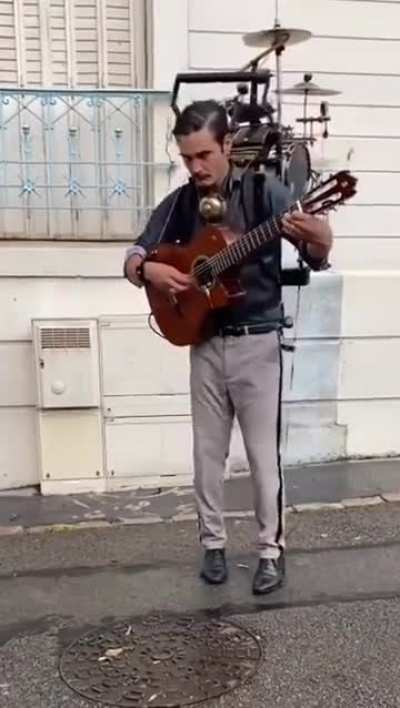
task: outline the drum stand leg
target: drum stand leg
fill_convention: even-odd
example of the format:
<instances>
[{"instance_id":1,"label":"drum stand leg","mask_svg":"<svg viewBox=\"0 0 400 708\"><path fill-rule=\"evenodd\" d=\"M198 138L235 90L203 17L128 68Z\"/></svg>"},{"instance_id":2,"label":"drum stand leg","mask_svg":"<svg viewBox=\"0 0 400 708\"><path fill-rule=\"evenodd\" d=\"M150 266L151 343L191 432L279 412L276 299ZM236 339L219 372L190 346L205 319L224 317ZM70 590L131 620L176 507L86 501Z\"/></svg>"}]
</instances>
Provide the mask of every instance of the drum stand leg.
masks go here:
<instances>
[{"instance_id":1,"label":"drum stand leg","mask_svg":"<svg viewBox=\"0 0 400 708\"><path fill-rule=\"evenodd\" d=\"M281 55L284 47L277 47L275 51L276 57L276 80L277 102L277 131L278 137L276 149L279 168L279 175L280 179L283 179L283 171L282 148L282 110L281 87Z\"/></svg>"}]
</instances>

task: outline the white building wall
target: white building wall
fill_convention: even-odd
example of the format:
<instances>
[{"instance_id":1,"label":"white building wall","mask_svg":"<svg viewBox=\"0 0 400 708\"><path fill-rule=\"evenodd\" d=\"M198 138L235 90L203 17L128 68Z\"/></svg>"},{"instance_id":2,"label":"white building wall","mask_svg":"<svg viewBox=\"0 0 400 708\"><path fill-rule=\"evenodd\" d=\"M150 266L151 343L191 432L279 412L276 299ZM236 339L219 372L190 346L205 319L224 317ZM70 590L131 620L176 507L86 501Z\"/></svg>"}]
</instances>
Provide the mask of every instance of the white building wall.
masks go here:
<instances>
[{"instance_id":1,"label":"white building wall","mask_svg":"<svg viewBox=\"0 0 400 708\"><path fill-rule=\"evenodd\" d=\"M400 419L399 373L397 364L399 349L400 321L397 304L400 296L400 199L399 195L400 119L399 91L400 87L400 2L349 0L310 0L300 3L295 0L279 0L279 19L283 26L308 29L314 34L311 40L288 48L283 55L283 88L301 80L305 71L312 71L315 83L342 91L330 101L332 119L329 140L319 141L313 151L314 166L331 170L349 167L359 179L358 194L348 207L340 209L332 218L336 241L332 256L333 269L342 278L342 286L336 294L340 315L337 400L336 423L346 428L346 454L353 456L398 454L400 450L398 427ZM191 70L239 68L259 51L246 47L241 39L242 33L272 27L275 15L275 3L258 0L245 4L220 0L213 3L190 0L188 19L188 65ZM296 117L301 116L301 100L285 100L283 121L293 125ZM191 87L186 98L197 97ZM309 366L314 368L316 360L310 357ZM318 294L313 305L318 311ZM324 325L320 316L321 334ZM275 67L272 60L266 66Z\"/></svg>"},{"instance_id":2,"label":"white building wall","mask_svg":"<svg viewBox=\"0 0 400 708\"><path fill-rule=\"evenodd\" d=\"M332 220L336 237L332 272L315 276L311 288L302 294L303 324L298 331L302 340L295 356L293 381L290 389L290 357L286 377L286 437L291 444L291 460L333 459L338 456L399 455L400 387L399 371L400 321L397 304L400 299L400 202L398 180L400 93L400 2L349 0L280 0L280 23L311 30L315 36L308 42L289 49L284 56L284 86L300 81L304 71L313 71L316 83L343 91L331 104L331 137L314 154L330 169L348 166L359 176L359 193L350 206L340 209ZM35 418L36 397L32 360L30 318L51 317L92 317L145 313L145 297L121 279L123 244L2 243L0 252L0 489L38 482L37 437ZM209 3L199 0L153 0L153 88L170 88L176 71L238 67L255 53L242 45L241 32L273 26L275 2L256 0L244 6L225 0ZM285 119L291 120L299 114L300 106L285 105ZM295 308L294 293L287 294L289 312Z\"/></svg>"}]
</instances>

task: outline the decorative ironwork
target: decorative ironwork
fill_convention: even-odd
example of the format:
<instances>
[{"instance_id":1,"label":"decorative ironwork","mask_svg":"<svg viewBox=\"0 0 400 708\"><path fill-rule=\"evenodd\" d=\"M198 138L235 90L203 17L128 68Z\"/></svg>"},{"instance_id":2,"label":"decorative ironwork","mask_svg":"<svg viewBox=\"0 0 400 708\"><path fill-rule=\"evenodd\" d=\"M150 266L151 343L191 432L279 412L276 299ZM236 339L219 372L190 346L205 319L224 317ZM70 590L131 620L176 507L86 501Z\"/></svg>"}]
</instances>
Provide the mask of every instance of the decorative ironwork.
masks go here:
<instances>
[{"instance_id":1,"label":"decorative ironwork","mask_svg":"<svg viewBox=\"0 0 400 708\"><path fill-rule=\"evenodd\" d=\"M165 109L169 93L161 91L85 91L45 89L0 89L0 179L2 186L0 200L0 236L78 239L130 239L142 227L154 205L154 180L164 174L166 191L169 186L169 177L173 164L166 149L160 152L158 135L164 130L168 141L168 127Z\"/></svg>"},{"instance_id":2,"label":"decorative ironwork","mask_svg":"<svg viewBox=\"0 0 400 708\"><path fill-rule=\"evenodd\" d=\"M128 187L126 183L121 176L121 162L123 158L123 130L117 127L114 131L115 156L117 167L117 178L110 196L112 197L115 195L121 196L124 195L128 197Z\"/></svg>"},{"instance_id":3,"label":"decorative ironwork","mask_svg":"<svg viewBox=\"0 0 400 708\"><path fill-rule=\"evenodd\" d=\"M194 705L200 702L218 697L233 690L253 676L259 665L262 655L259 639L243 628L230 622L217 620L203 621L191 617L175 618L159 615L130 622L122 622L90 632L68 647L61 658L60 671L62 678L75 692L88 699L111 706L126 708L168 708Z\"/></svg>"}]
</instances>

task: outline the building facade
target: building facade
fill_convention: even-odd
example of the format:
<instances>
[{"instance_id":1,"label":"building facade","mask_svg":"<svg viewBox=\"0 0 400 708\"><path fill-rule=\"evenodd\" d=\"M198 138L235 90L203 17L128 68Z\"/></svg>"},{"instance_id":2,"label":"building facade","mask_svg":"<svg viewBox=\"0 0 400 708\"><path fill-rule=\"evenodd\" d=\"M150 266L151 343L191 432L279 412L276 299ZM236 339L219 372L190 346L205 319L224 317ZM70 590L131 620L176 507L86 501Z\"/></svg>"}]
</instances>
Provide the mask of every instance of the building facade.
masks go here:
<instances>
[{"instance_id":1,"label":"building facade","mask_svg":"<svg viewBox=\"0 0 400 708\"><path fill-rule=\"evenodd\" d=\"M121 279L121 266L126 243L135 238L153 203L182 179L170 137L169 93L176 72L241 67L256 53L242 42L242 33L274 26L276 2L256 0L246 6L222 0L213 3L191 0L0 0L0 489L41 483L44 492L115 488L143 484L174 484L190 479L190 413L187 379L187 352L168 346L149 329L146 297ZM313 165L327 171L349 167L359 179L357 197L331 217L336 239L330 272L315 274L298 301L294 288L285 293L287 314L297 314L297 352L285 355L283 448L286 463L399 455L400 383L398 362L400 354L400 254L398 160L400 153L399 52L400 2L377 0L279 0L280 24L312 31L312 39L286 49L282 58L284 88L294 84L310 71L316 83L341 92L330 101L330 138L318 140L313 150ZM99 398L96 406L40 410L38 354L33 345L32 322L95 325ZM246 468L239 435L234 435L230 468L232 475ZM302 111L301 100L285 100L283 121L294 126ZM182 101L206 94L193 87L182 92ZM209 87L220 98L227 89Z\"/></svg>"}]
</instances>

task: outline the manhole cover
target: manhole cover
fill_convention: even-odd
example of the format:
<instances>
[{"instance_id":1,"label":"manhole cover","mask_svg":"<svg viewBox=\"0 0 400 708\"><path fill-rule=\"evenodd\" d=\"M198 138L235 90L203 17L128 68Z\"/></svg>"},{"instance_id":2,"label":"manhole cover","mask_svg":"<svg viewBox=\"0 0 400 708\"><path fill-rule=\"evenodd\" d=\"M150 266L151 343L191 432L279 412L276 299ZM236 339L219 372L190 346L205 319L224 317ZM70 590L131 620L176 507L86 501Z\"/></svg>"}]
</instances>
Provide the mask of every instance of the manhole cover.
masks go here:
<instances>
[{"instance_id":1,"label":"manhole cover","mask_svg":"<svg viewBox=\"0 0 400 708\"><path fill-rule=\"evenodd\" d=\"M221 695L239 686L254 674L259 664L262 654L259 640L246 630L230 622L217 620L201 621L191 618L174 619L157 616L113 625L88 633L68 647L61 658L60 667L61 676L72 689L84 697L109 706L167 708L192 705Z\"/></svg>"}]
</instances>

